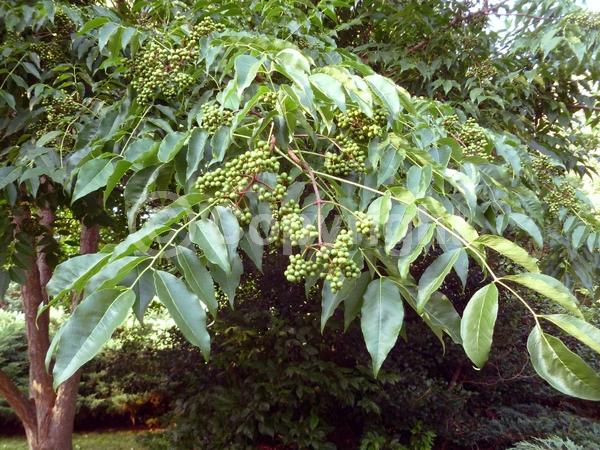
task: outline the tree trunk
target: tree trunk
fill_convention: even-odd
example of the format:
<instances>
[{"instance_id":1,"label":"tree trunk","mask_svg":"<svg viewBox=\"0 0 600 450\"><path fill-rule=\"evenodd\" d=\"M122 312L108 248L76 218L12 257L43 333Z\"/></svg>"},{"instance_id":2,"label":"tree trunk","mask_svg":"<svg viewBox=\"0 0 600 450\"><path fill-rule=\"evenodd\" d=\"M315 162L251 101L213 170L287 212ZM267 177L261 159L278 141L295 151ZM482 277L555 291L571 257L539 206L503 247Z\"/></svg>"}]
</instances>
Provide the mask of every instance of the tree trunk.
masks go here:
<instances>
[{"instance_id":1,"label":"tree trunk","mask_svg":"<svg viewBox=\"0 0 600 450\"><path fill-rule=\"evenodd\" d=\"M53 381L45 366L45 357L49 347L49 328L50 318L48 309L38 317L38 309L47 299L45 287L53 272L46 260L46 255L40 251L37 258L32 260L26 275L26 281L21 290L28 347L29 373L29 400L0 369L0 393L8 402L23 424L30 450L71 450L76 401L80 376L80 371L60 386L56 393L53 389ZM88 227L81 223L80 254L98 251L99 227L96 225ZM40 214L41 224L50 230L54 220L54 212L48 207L43 207ZM29 210L24 208L21 214L14 219L18 229L31 218ZM72 309L78 303L79 297L73 296ZM35 247L37 237L33 236L31 244Z\"/></svg>"}]
</instances>

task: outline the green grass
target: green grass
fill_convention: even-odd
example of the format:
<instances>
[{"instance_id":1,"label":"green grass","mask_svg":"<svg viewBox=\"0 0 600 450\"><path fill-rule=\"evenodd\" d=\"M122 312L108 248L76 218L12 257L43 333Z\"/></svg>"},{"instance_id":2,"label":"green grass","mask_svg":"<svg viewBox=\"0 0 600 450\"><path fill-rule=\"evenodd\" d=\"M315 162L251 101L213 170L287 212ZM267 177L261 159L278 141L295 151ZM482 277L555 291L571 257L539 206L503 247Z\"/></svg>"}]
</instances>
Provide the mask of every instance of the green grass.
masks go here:
<instances>
[{"instance_id":1,"label":"green grass","mask_svg":"<svg viewBox=\"0 0 600 450\"><path fill-rule=\"evenodd\" d=\"M74 450L141 450L145 448L135 439L144 432L126 431L120 431L116 432L104 432L76 433L74 437ZM27 450L27 445L24 437L0 437L0 450Z\"/></svg>"}]
</instances>

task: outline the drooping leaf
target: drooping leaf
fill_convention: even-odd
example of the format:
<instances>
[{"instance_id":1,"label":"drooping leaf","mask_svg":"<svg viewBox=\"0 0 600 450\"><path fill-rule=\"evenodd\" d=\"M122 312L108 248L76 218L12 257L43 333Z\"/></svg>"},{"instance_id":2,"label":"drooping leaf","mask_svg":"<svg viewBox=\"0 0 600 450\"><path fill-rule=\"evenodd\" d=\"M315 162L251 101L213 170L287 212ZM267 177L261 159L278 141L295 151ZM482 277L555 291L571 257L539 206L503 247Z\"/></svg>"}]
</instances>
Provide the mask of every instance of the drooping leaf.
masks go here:
<instances>
[{"instance_id":1,"label":"drooping leaf","mask_svg":"<svg viewBox=\"0 0 600 450\"><path fill-rule=\"evenodd\" d=\"M510 215L510 219L512 223L513 223L527 233L532 237L539 248L543 248L543 238L541 232L539 228L531 218L523 214L513 212Z\"/></svg>"},{"instance_id":2,"label":"drooping leaf","mask_svg":"<svg viewBox=\"0 0 600 450\"><path fill-rule=\"evenodd\" d=\"M200 163L204 157L206 146L207 148L208 136L208 131L198 128L193 131L188 144L188 151L186 157L187 166L186 169L186 179L189 180L200 167Z\"/></svg>"},{"instance_id":3,"label":"drooping leaf","mask_svg":"<svg viewBox=\"0 0 600 450\"><path fill-rule=\"evenodd\" d=\"M249 87L256 76L259 69L262 64L262 59L259 59L251 55L242 54L237 56L234 62L235 72L235 78L237 86L237 92L238 96L241 96L246 88Z\"/></svg>"},{"instance_id":4,"label":"drooping leaf","mask_svg":"<svg viewBox=\"0 0 600 450\"><path fill-rule=\"evenodd\" d=\"M356 280L354 287L344 299L344 330L347 330L349 326L360 312L362 307L364 293L371 279L369 272L363 272Z\"/></svg>"},{"instance_id":5,"label":"drooping leaf","mask_svg":"<svg viewBox=\"0 0 600 450\"><path fill-rule=\"evenodd\" d=\"M160 144L158 152L158 158L160 162L166 163L172 160L177 154L185 144L188 137L187 133L181 132L172 132L167 134Z\"/></svg>"},{"instance_id":6,"label":"drooping leaf","mask_svg":"<svg viewBox=\"0 0 600 450\"><path fill-rule=\"evenodd\" d=\"M234 258L231 261L231 271L225 272L217 265L210 266L213 277L218 284L220 288L226 295L231 308L234 308L236 292L239 285L244 269L240 256L236 254Z\"/></svg>"},{"instance_id":7,"label":"drooping leaf","mask_svg":"<svg viewBox=\"0 0 600 450\"><path fill-rule=\"evenodd\" d=\"M72 203L80 198L105 186L107 183L114 170L114 165L111 159L92 159L88 161L79 169L76 183L71 201Z\"/></svg>"},{"instance_id":8,"label":"drooping leaf","mask_svg":"<svg viewBox=\"0 0 600 450\"><path fill-rule=\"evenodd\" d=\"M491 283L477 291L470 299L464 311L460 329L463 346L467 355L476 366L481 368L487 360L491 348L493 333L498 311L498 290L495 284Z\"/></svg>"},{"instance_id":9,"label":"drooping leaf","mask_svg":"<svg viewBox=\"0 0 600 450\"><path fill-rule=\"evenodd\" d=\"M68 259L56 267L51 278L46 286L46 290L49 296L53 297L70 290L77 291L82 290L86 283L110 258L110 254L98 253L93 253L76 256Z\"/></svg>"},{"instance_id":10,"label":"drooping leaf","mask_svg":"<svg viewBox=\"0 0 600 450\"><path fill-rule=\"evenodd\" d=\"M190 343L200 348L205 359L208 360L210 349L210 337L206 328L206 313L197 296L188 289L184 282L175 276L165 271L157 270L154 273L154 280L157 294L160 301L166 306L169 313L182 333Z\"/></svg>"},{"instance_id":11,"label":"drooping leaf","mask_svg":"<svg viewBox=\"0 0 600 450\"><path fill-rule=\"evenodd\" d=\"M600 329L599 329L582 319L566 314L551 314L547 315L542 315L543 318L551 322L570 335L574 337L598 353L600 353Z\"/></svg>"},{"instance_id":12,"label":"drooping leaf","mask_svg":"<svg viewBox=\"0 0 600 450\"><path fill-rule=\"evenodd\" d=\"M217 315L218 305L215 294L214 282L208 270L201 263L194 251L182 246L177 246L176 249L178 266L185 276L185 281L191 289L207 307L214 318Z\"/></svg>"},{"instance_id":13,"label":"drooping leaf","mask_svg":"<svg viewBox=\"0 0 600 450\"><path fill-rule=\"evenodd\" d=\"M527 346L533 366L537 373L553 387L564 394L588 400L600 401L600 376L577 355L567 348L559 339L544 333L540 327L535 326L528 339Z\"/></svg>"},{"instance_id":14,"label":"drooping leaf","mask_svg":"<svg viewBox=\"0 0 600 450\"><path fill-rule=\"evenodd\" d=\"M394 346L403 324L404 312L402 300L397 286L387 278L379 278L370 283L363 297L363 304L361 310L361 326L365 342L372 359L373 373L377 375L388 353Z\"/></svg>"},{"instance_id":15,"label":"drooping leaf","mask_svg":"<svg viewBox=\"0 0 600 450\"><path fill-rule=\"evenodd\" d=\"M405 278L408 274L410 264L417 259L425 247L431 240L436 227L434 223L430 223L422 224L416 228L407 236L399 254L398 265L398 269L401 277Z\"/></svg>"},{"instance_id":16,"label":"drooping leaf","mask_svg":"<svg viewBox=\"0 0 600 450\"><path fill-rule=\"evenodd\" d=\"M70 319L63 326L65 330L60 332L55 364L53 369L54 385L55 389L74 374L82 366L96 355L110 338L116 329L125 319L135 300L135 295L132 290L124 290L111 288L97 291L88 296L78 305Z\"/></svg>"},{"instance_id":17,"label":"drooping leaf","mask_svg":"<svg viewBox=\"0 0 600 450\"><path fill-rule=\"evenodd\" d=\"M429 322L433 325L438 327L450 336L453 341L457 344L462 344L461 331L461 318L451 302L446 296L438 292L434 292L425 306L423 315L429 320Z\"/></svg>"},{"instance_id":18,"label":"drooping leaf","mask_svg":"<svg viewBox=\"0 0 600 450\"><path fill-rule=\"evenodd\" d=\"M369 206L367 211L367 215L373 218L377 226L383 229L387 223L392 207L391 197L391 193L388 192L384 195L379 197L372 202Z\"/></svg>"},{"instance_id":19,"label":"drooping leaf","mask_svg":"<svg viewBox=\"0 0 600 450\"><path fill-rule=\"evenodd\" d=\"M237 254L237 248L242 235L242 231L240 227L237 219L231 209L218 205L213 209L213 213L217 220L226 244L230 260L234 258Z\"/></svg>"},{"instance_id":20,"label":"drooping leaf","mask_svg":"<svg viewBox=\"0 0 600 450\"><path fill-rule=\"evenodd\" d=\"M192 241L200 247L209 261L218 266L226 273L231 272L231 267L227 248L224 237L215 222L209 219L203 219L190 224L190 232Z\"/></svg>"},{"instance_id":21,"label":"drooping leaf","mask_svg":"<svg viewBox=\"0 0 600 450\"><path fill-rule=\"evenodd\" d=\"M535 291L562 306L569 311L582 318L582 314L579 308L579 302L564 284L554 278L544 274L536 273L522 273L520 274L510 275L503 277L503 279L515 282L532 290Z\"/></svg>"},{"instance_id":22,"label":"drooping leaf","mask_svg":"<svg viewBox=\"0 0 600 450\"><path fill-rule=\"evenodd\" d=\"M131 176L125 186L124 193L125 204L127 211L128 225L130 229L134 228L137 214L143 204L147 199L148 195L155 185L156 180L162 167L151 166L143 169Z\"/></svg>"},{"instance_id":23,"label":"drooping leaf","mask_svg":"<svg viewBox=\"0 0 600 450\"><path fill-rule=\"evenodd\" d=\"M412 204L406 205L398 204L394 204L391 210L387 224L385 228L385 251L389 254L391 250L395 247L397 243L405 237L410 223L415 217L417 210L416 205Z\"/></svg>"},{"instance_id":24,"label":"drooping leaf","mask_svg":"<svg viewBox=\"0 0 600 450\"><path fill-rule=\"evenodd\" d=\"M417 301L417 312L422 313L425 305L428 301L431 295L439 288L454 265L460 254L460 247L446 252L436 258L433 262L425 271L419 279Z\"/></svg>"},{"instance_id":25,"label":"drooping leaf","mask_svg":"<svg viewBox=\"0 0 600 450\"><path fill-rule=\"evenodd\" d=\"M500 236L490 235L481 235L474 242L485 245L485 246L494 250L506 257L519 264L531 272L539 272L539 270L536 259L530 256L528 252L516 244Z\"/></svg>"}]
</instances>

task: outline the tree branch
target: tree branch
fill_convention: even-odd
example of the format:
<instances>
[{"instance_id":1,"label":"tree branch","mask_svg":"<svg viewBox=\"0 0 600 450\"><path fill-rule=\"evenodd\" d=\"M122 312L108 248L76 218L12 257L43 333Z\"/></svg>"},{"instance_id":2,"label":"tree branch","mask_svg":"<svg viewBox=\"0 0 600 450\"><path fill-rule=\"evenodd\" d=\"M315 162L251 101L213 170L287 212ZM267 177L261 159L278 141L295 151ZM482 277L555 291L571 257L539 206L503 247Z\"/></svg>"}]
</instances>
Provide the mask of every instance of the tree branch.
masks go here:
<instances>
[{"instance_id":1,"label":"tree branch","mask_svg":"<svg viewBox=\"0 0 600 450\"><path fill-rule=\"evenodd\" d=\"M4 398L26 428L35 429L36 422L34 409L32 404L25 395L4 372L0 369L0 395Z\"/></svg>"}]
</instances>

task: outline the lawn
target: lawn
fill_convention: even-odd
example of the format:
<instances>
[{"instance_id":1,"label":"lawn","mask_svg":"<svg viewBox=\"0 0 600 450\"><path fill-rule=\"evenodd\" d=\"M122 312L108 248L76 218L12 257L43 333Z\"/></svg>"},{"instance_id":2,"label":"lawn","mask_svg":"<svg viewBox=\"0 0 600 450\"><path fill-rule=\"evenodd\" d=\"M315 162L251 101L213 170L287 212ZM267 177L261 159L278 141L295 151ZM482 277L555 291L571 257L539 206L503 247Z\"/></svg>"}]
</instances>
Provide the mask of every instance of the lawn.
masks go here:
<instances>
[{"instance_id":1,"label":"lawn","mask_svg":"<svg viewBox=\"0 0 600 450\"><path fill-rule=\"evenodd\" d=\"M102 432L76 433L74 439L74 449L83 450L104 450L108 449L115 450L141 450L145 448L137 441L137 437L142 433L133 431L119 431L117 432ZM27 450L27 445L24 437L0 437L0 450Z\"/></svg>"}]
</instances>

